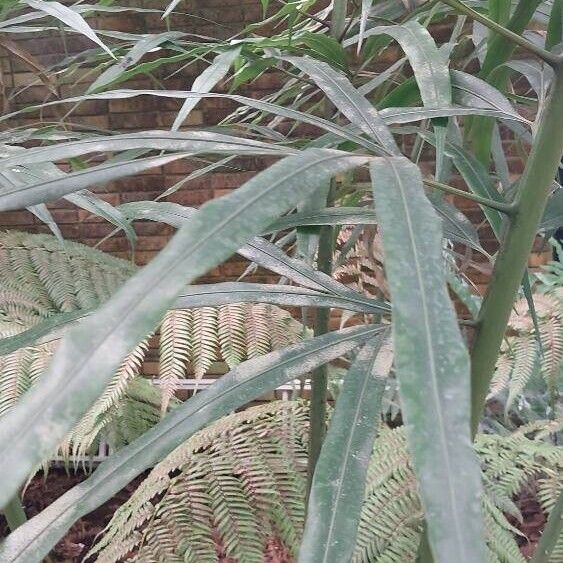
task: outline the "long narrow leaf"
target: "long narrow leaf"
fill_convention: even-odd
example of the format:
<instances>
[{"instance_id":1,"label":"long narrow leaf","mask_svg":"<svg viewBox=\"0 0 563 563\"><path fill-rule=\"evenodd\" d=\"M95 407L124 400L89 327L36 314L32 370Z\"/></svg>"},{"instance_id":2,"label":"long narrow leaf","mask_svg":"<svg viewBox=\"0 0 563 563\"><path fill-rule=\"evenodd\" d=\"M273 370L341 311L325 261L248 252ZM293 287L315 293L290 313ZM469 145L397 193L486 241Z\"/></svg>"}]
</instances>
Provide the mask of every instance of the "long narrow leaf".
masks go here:
<instances>
[{"instance_id":1,"label":"long narrow leaf","mask_svg":"<svg viewBox=\"0 0 563 563\"><path fill-rule=\"evenodd\" d=\"M205 69L194 81L191 90L196 92L205 93L210 91L225 77L231 66L240 53L241 48L237 47L218 55L210 66ZM178 130L184 122L192 110L197 104L199 100L197 99L186 99L178 113L171 128L174 131Z\"/></svg>"},{"instance_id":2,"label":"long narrow leaf","mask_svg":"<svg viewBox=\"0 0 563 563\"><path fill-rule=\"evenodd\" d=\"M62 103L72 103L96 99L127 99L142 95L152 95L158 97L181 99L223 98L232 100L248 107L290 119L310 124L335 134L341 138L347 139L376 153L380 152L380 148L374 143L351 131L349 127L341 126L311 114L288 108L275 104L242 96L216 93L202 93L171 90L132 90L123 89L74 97L59 101L47 102L39 106L32 106L25 109L0 116L0 122L10 119L18 115Z\"/></svg>"},{"instance_id":3,"label":"long narrow leaf","mask_svg":"<svg viewBox=\"0 0 563 563\"><path fill-rule=\"evenodd\" d=\"M210 387L190 399L167 415L163 420L131 444L120 450L99 466L92 476L63 495L38 515L12 533L0 546L0 560L4 563L39 562L66 532L77 519L90 512L112 497L135 477L155 464L204 426L283 384L352 350L385 328L379 326L353 327L312 339L246 362L236 367Z\"/></svg>"},{"instance_id":4,"label":"long narrow leaf","mask_svg":"<svg viewBox=\"0 0 563 563\"><path fill-rule=\"evenodd\" d=\"M336 71L326 63L305 57L286 57L282 58L289 62L310 76L325 93L339 111L365 133L381 145L388 154L400 154L400 151L391 133L375 108L363 95L359 93L343 74Z\"/></svg>"},{"instance_id":5,"label":"long narrow leaf","mask_svg":"<svg viewBox=\"0 0 563 563\"><path fill-rule=\"evenodd\" d=\"M350 561L356 545L356 535L364 498L366 478L377 430L382 398L393 356L389 340L384 333L376 340L365 344L346 376L315 470L307 512L307 520L299 557L299 563L338 563Z\"/></svg>"},{"instance_id":6,"label":"long narrow leaf","mask_svg":"<svg viewBox=\"0 0 563 563\"><path fill-rule=\"evenodd\" d=\"M448 66L447 53L438 49L430 33L418 22L411 20L399 26L380 26L369 29L364 34L365 38L377 35L388 35L392 37L398 42L408 58L418 84L424 105L430 107L447 106L451 104L451 86ZM345 46L353 44L359 39L357 35L344 42Z\"/></svg>"},{"instance_id":7,"label":"long narrow leaf","mask_svg":"<svg viewBox=\"0 0 563 563\"><path fill-rule=\"evenodd\" d=\"M256 236L248 243L238 250L239 254L262 267L287 278L296 283L315 290L322 291L335 295L349 297L355 300L364 300L368 306L373 301L358 294L326 274L316 270L304 261L290 257L274 244ZM178 228L191 218L196 217L198 210L167 202L133 202L119 207L129 218L142 218L162 222Z\"/></svg>"},{"instance_id":8,"label":"long narrow leaf","mask_svg":"<svg viewBox=\"0 0 563 563\"><path fill-rule=\"evenodd\" d=\"M61 178L48 179L31 184L11 187L3 190L0 194L0 211L14 210L56 200L71 193L80 191L95 184L103 184L123 177L137 174L145 170L163 165L181 158L185 158L186 154L178 153L177 154L143 158L127 162L120 162L100 165L70 173Z\"/></svg>"},{"instance_id":9,"label":"long narrow leaf","mask_svg":"<svg viewBox=\"0 0 563 563\"><path fill-rule=\"evenodd\" d=\"M92 29L83 18L80 14L56 1L34 0L24 0L26 4L32 8L46 13L59 20L68 26L73 30L87 37L103 49L113 58L115 58L111 50L100 40Z\"/></svg>"},{"instance_id":10,"label":"long narrow leaf","mask_svg":"<svg viewBox=\"0 0 563 563\"><path fill-rule=\"evenodd\" d=\"M5 416L0 427L0 450L4 452L0 462L0 506L5 506L34 467L50 453L100 394L126 354L153 329L185 285L231 255L251 237L265 228L274 218L314 191L321 183L337 173L365 163L367 158L329 150L310 150L294 157L289 157L273 165L227 196L206 203L195 217L184 225L153 261L125 283L120 290L93 315L67 333L56 353L46 374L18 405Z\"/></svg>"},{"instance_id":11,"label":"long narrow leaf","mask_svg":"<svg viewBox=\"0 0 563 563\"><path fill-rule=\"evenodd\" d=\"M98 136L54 145L31 148L4 158L0 161L0 168L5 169L12 167L37 163L58 161L93 153L115 151L126 151L134 149L145 149L190 152L195 152L264 155L287 155L297 153L292 149L263 142L206 131L175 132L152 130L106 137Z\"/></svg>"},{"instance_id":12,"label":"long narrow leaf","mask_svg":"<svg viewBox=\"0 0 563 563\"><path fill-rule=\"evenodd\" d=\"M382 230L386 269L393 301L393 337L395 349L395 361L409 446L420 488L432 550L435 560L441 563L473 563L486 560L483 523L480 511L481 482L480 469L470 440L470 376L469 357L458 326L453 306L448 295L442 261L440 223L426 197L418 167L403 158L383 158L371 163L375 205Z\"/></svg>"}]
</instances>

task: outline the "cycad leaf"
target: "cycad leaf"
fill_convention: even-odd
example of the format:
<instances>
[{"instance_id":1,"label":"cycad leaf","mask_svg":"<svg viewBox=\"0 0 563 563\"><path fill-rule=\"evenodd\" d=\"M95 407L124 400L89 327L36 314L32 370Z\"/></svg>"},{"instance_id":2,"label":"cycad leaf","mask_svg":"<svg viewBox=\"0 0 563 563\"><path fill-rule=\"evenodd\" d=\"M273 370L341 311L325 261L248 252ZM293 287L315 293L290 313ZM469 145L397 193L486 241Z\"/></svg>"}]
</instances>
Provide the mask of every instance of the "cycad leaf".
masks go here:
<instances>
[{"instance_id":1,"label":"cycad leaf","mask_svg":"<svg viewBox=\"0 0 563 563\"><path fill-rule=\"evenodd\" d=\"M100 465L92 477L67 492L38 515L13 533L0 545L0 560L4 563L41 560L77 519L91 511L114 495L132 479L155 464L205 425L235 410L284 383L342 355L352 350L370 338L374 338L384 328L372 325L368 327L352 327L303 342L242 364L220 379L217 383L193 397L167 415L162 421L130 445L118 451L107 461Z\"/></svg>"},{"instance_id":2,"label":"cycad leaf","mask_svg":"<svg viewBox=\"0 0 563 563\"><path fill-rule=\"evenodd\" d=\"M99 395L123 359L143 337L150 333L185 285L231 255L251 237L265 228L276 216L294 206L334 174L365 163L368 158L330 150L308 150L297 156L282 160L256 176L228 196L206 203L195 218L182 227L163 251L148 265L126 282L98 312L85 320L66 334L46 375L14 410L6 416L0 429L0 449L6 453L0 462L0 506L4 506L16 492L31 470L52 451L64 436Z\"/></svg>"},{"instance_id":3,"label":"cycad leaf","mask_svg":"<svg viewBox=\"0 0 563 563\"><path fill-rule=\"evenodd\" d=\"M339 395L334 414L315 470L307 513L307 519L299 559L300 563L338 563L350 560L356 547L356 535L364 498L366 479L376 433L384 388L393 357L390 342L384 333L375 340L366 344L345 377L343 388Z\"/></svg>"},{"instance_id":4,"label":"cycad leaf","mask_svg":"<svg viewBox=\"0 0 563 563\"><path fill-rule=\"evenodd\" d=\"M443 268L440 223L425 195L419 169L404 158L382 158L370 164L376 210L382 231L386 269L393 301L393 336L395 351L395 362L411 454L419 483L433 555L440 562L468 562L485 561L484 532L479 503L481 492L480 469L471 446L469 401L470 391L469 356L460 333L453 306L448 295Z\"/></svg>"}]
</instances>

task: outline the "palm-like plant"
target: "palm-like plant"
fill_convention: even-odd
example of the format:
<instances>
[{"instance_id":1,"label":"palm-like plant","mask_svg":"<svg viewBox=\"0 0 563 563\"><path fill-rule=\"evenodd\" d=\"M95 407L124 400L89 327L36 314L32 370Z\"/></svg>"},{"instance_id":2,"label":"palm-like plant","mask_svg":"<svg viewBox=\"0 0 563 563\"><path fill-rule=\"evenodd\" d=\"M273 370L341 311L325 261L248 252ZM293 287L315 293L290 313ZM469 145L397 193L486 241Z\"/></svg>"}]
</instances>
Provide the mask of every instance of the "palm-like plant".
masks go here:
<instances>
[{"instance_id":1,"label":"palm-like plant","mask_svg":"<svg viewBox=\"0 0 563 563\"><path fill-rule=\"evenodd\" d=\"M494 0L469 5L459 0L429 1L411 10L402 2L363 3L360 11L340 0L315 13L314 2L305 0L286 4L270 20L281 24L274 36L261 37L251 28L236 41L196 44L168 35L188 59L213 54L213 61L187 92L107 89L140 68L139 58L154 42L138 43L121 64L111 64L85 95L55 103L76 103L91 99L124 99L140 95L166 96L185 100L171 131L102 136L5 151L0 209L33 208L60 197L86 196L84 188L195 155L265 155L279 160L235 191L194 211L155 201L104 212L120 229L130 229L130 220L140 217L167 222L180 228L167 247L92 314L67 330L46 374L0 424L0 445L5 453L0 465L0 506L6 506L32 468L54 448L102 394L124 358L157 326L166 310L179 305L204 307L244 301L318 307L315 337L242 363L203 393L197 394L99 467L93 476L8 537L0 552L6 561L40 559L78 516L96 507L140 472L158 462L204 426L288 380L313 370L309 446L310 493L300 557L301 561L340 561L352 558L385 381L390 369L388 324L379 322L391 311L388 303L360 294L330 278L334 225L378 224L382 239L386 277L392 302L394 361L407 440L428 531L420 547L419 560L474 562L487 559L481 477L471 439L475 435L514 300L521 286L531 304L526 259L552 193L563 146L562 98L560 1L546 7L538 0L511 3ZM444 245L454 261L457 247L443 244L444 237L480 250L480 242L466 220L442 200L444 191L479 203L500 244L492 281L476 319L470 358L445 284ZM209 288L185 286L236 251L298 284L269 285L241 284ZM266 100L210 92L234 64L236 85L270 67L289 74L287 87ZM246 111L232 115L223 131L178 131L195 104L209 95L237 101ZM347 374L324 443L327 373L323 365L361 346ZM79 16L90 7L69 8L56 3L27 0L36 17L52 16L111 51ZM523 176L512 185L497 129L499 121L530 148ZM518 111L510 80L511 73L523 73L537 90L535 99L524 98L539 111L533 124ZM364 313L368 324L328 333L328 308ZM118 150L120 157L65 174L54 163L58 161ZM290 256L260 235L295 228L301 259ZM381 75L369 66L391 42L398 42L406 57ZM553 551L560 524L561 502L555 503L537 561ZM450 39L438 48L427 28L432 22L452 15L458 18ZM282 119L306 123L324 131L313 139L297 139L277 128ZM434 146L437 161L433 177L424 177L418 164L422 149ZM6 341L6 349L33 343L42 325ZM538 43L521 34L531 24L546 27L545 41ZM517 46L534 59L527 65L510 60ZM463 177L467 191L449 185L453 168ZM468 20L474 22L474 50L463 33ZM479 78L465 72L466 63L476 61L480 66ZM353 206L335 206L349 189ZM414 150L405 150L414 134Z\"/></svg>"}]
</instances>

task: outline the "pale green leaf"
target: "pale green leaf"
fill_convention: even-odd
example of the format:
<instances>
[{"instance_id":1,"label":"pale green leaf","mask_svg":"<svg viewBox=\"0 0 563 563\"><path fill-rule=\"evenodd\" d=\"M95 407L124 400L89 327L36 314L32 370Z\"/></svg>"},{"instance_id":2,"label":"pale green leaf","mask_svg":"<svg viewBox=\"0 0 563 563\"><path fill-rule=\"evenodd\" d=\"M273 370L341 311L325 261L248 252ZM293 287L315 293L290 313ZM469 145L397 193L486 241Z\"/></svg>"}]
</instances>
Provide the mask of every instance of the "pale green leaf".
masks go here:
<instances>
[{"instance_id":1,"label":"pale green leaf","mask_svg":"<svg viewBox=\"0 0 563 563\"><path fill-rule=\"evenodd\" d=\"M378 339L365 344L346 375L315 470L307 511L307 519L299 556L299 563L338 563L350 561L356 547L356 535L364 499L366 479L378 426L383 394L393 357L390 341L384 332Z\"/></svg>"},{"instance_id":2,"label":"pale green leaf","mask_svg":"<svg viewBox=\"0 0 563 563\"><path fill-rule=\"evenodd\" d=\"M113 58L115 58L111 50L102 42L80 14L66 6L56 1L34 0L24 0L24 2L32 8L43 12L54 17L62 22L78 33L82 34L98 45L108 53Z\"/></svg>"},{"instance_id":3,"label":"pale green leaf","mask_svg":"<svg viewBox=\"0 0 563 563\"><path fill-rule=\"evenodd\" d=\"M52 452L72 427L101 393L123 359L143 337L152 331L185 285L230 256L256 233L264 229L276 216L295 206L298 201L312 193L323 182L335 174L365 163L368 158L330 150L308 150L297 156L284 159L257 175L231 194L205 204L194 218L186 223L151 263L130 279L99 310L65 335L45 375L14 409L6 414L0 427L0 449L5 453L0 460L0 507L15 495L29 473Z\"/></svg>"},{"instance_id":4,"label":"pale green leaf","mask_svg":"<svg viewBox=\"0 0 563 563\"><path fill-rule=\"evenodd\" d=\"M483 524L480 510L481 484L480 468L471 445L470 430L470 371L469 358L447 290L443 265L440 222L425 195L421 176L417 167L404 158L379 158L371 164L375 206L383 236L386 272L392 297L395 361L409 446L420 488L430 542L435 561L467 563L486 561Z\"/></svg>"},{"instance_id":5,"label":"pale green leaf","mask_svg":"<svg viewBox=\"0 0 563 563\"><path fill-rule=\"evenodd\" d=\"M0 546L0 560L4 563L39 562L67 531L74 522L111 498L134 478L145 470L150 468L203 427L217 419L239 408L288 381L300 376L352 350L370 338L374 338L383 328L379 326L363 327L353 327L312 339L243 363L232 370L209 388L199 393L171 412L159 423L134 442L114 454L96 470L92 476L63 495L35 517L12 533Z\"/></svg>"}]
</instances>

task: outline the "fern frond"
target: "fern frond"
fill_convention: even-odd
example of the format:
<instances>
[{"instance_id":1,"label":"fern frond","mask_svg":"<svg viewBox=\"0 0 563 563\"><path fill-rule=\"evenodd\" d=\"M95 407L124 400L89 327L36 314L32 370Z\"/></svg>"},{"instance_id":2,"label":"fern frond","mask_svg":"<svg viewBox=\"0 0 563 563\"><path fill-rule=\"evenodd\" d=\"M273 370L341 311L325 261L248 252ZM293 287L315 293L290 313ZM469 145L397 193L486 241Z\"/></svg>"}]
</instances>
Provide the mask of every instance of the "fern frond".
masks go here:
<instances>
[{"instance_id":1,"label":"fern frond","mask_svg":"<svg viewBox=\"0 0 563 563\"><path fill-rule=\"evenodd\" d=\"M193 329L193 315L191 310L172 310L166 314L160 328L160 357L159 376L162 401L162 415L166 413L169 402L174 393L179 381L186 376L187 365L191 361L193 345L191 336Z\"/></svg>"},{"instance_id":2,"label":"fern frond","mask_svg":"<svg viewBox=\"0 0 563 563\"><path fill-rule=\"evenodd\" d=\"M539 366L539 353L537 341L534 335L531 333L514 340L512 344L514 356L514 363L512 372L512 376L509 383L509 392L505 407L506 412L511 407L514 401L522 392L530 379Z\"/></svg>"},{"instance_id":3,"label":"fern frond","mask_svg":"<svg viewBox=\"0 0 563 563\"><path fill-rule=\"evenodd\" d=\"M264 304L246 304L245 311L245 327L247 354L248 358L251 359L266 354L271 349L270 328L270 324L268 321L268 306Z\"/></svg>"},{"instance_id":4,"label":"fern frond","mask_svg":"<svg viewBox=\"0 0 563 563\"><path fill-rule=\"evenodd\" d=\"M120 545L134 546L131 561L195 561L219 561L218 548L235 561L262 561L267 542L273 538L295 555L303 529L307 441L307 409L299 402L273 402L222 418L196 434L157 465L130 500L119 509L91 553L104 563L118 561L123 554ZM410 462L404 428L391 429L382 425L372 456L353 561L357 563L372 562L407 563L415 560L422 528L423 512L417 492L417 484ZM560 477L563 462L561 450L548 443L531 440L516 433L509 438L481 434L476 441L476 449L482 461L486 495L483 499L490 561L520 563L524 561L513 536L520 534L506 519L503 513L506 509L516 512L511 499L532 479L541 478L542 497L552 499L561 488Z\"/></svg>"},{"instance_id":5,"label":"fern frond","mask_svg":"<svg viewBox=\"0 0 563 563\"><path fill-rule=\"evenodd\" d=\"M201 379L214 362L217 357L218 343L218 312L216 308L212 307L203 307L193 310L193 326L191 338L193 343L192 352L192 361L194 372L195 379Z\"/></svg>"},{"instance_id":6,"label":"fern frond","mask_svg":"<svg viewBox=\"0 0 563 563\"><path fill-rule=\"evenodd\" d=\"M232 368L239 364L246 357L245 324L245 308L238 304L227 304L219 307L218 312L218 336L221 354L228 366Z\"/></svg>"}]
</instances>

